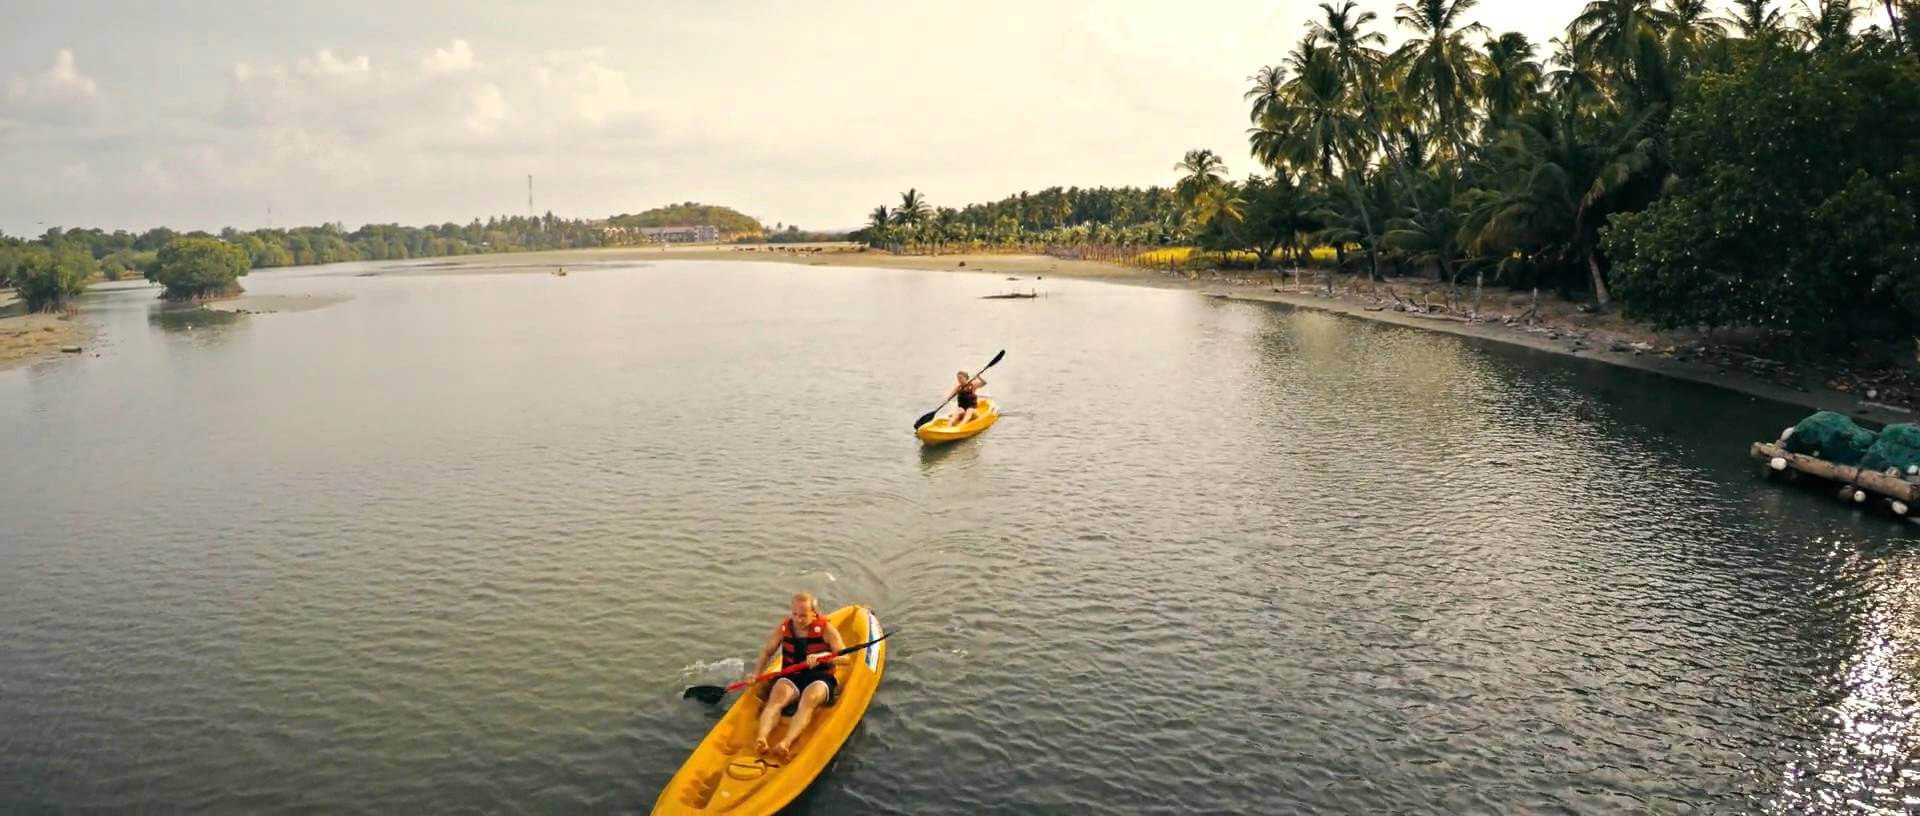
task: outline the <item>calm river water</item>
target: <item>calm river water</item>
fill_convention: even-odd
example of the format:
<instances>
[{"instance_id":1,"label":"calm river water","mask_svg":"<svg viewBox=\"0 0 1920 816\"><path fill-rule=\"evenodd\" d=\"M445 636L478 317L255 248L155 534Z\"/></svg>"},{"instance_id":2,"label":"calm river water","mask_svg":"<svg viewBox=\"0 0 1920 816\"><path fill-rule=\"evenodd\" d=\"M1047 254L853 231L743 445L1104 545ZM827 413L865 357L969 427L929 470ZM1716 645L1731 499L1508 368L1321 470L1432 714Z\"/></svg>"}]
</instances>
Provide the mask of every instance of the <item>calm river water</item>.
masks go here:
<instances>
[{"instance_id":1,"label":"calm river water","mask_svg":"<svg viewBox=\"0 0 1920 816\"><path fill-rule=\"evenodd\" d=\"M253 294L350 298L322 309L233 316L163 309L146 288L90 295L84 307L101 332L90 353L0 372L0 811L644 812L716 715L678 697L685 684L735 678L797 588L875 607L895 636L886 680L859 731L793 811L817 814L1907 812L1920 807L1920 542L1891 522L1755 479L1744 449L1804 412L1650 375L1397 327L1179 292L1044 279L1036 301L977 300L1013 285L994 276L735 263L581 263L568 274L402 274L399 266L362 265L253 274ZM1006 418L976 440L923 453L908 426L952 381L1004 347L1008 357L987 376Z\"/></svg>"}]
</instances>

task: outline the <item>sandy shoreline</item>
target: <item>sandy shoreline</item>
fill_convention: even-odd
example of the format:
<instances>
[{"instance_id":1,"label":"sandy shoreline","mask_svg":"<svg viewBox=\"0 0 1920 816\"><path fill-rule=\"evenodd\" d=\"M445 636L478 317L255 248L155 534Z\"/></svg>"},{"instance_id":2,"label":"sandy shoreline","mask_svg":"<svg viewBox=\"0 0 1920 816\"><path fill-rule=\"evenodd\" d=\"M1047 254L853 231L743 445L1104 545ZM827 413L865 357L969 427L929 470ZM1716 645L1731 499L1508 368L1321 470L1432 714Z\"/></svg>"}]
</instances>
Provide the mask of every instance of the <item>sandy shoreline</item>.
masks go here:
<instances>
[{"instance_id":1,"label":"sandy shoreline","mask_svg":"<svg viewBox=\"0 0 1920 816\"><path fill-rule=\"evenodd\" d=\"M86 322L58 313L28 313L11 290L0 291L0 370L59 356L67 349L84 348L92 341L92 329Z\"/></svg>"},{"instance_id":2,"label":"sandy shoreline","mask_svg":"<svg viewBox=\"0 0 1920 816\"><path fill-rule=\"evenodd\" d=\"M1317 271L1308 271L1297 285L1289 275L1274 281L1266 272L1176 273L1046 256L959 253L935 256L904 256L832 246L725 246L614 248L531 253L515 256L517 270L551 272L558 267L668 260L743 261L1066 278L1191 291L1201 295L1319 310L1355 318L1487 340L1669 376L1810 409L1839 411L1875 423L1912 422L1917 416L1904 406L1869 399L1819 383L1793 382L1768 361L1701 348L1690 332L1654 332L1616 317L1585 314L1574 304L1542 295L1537 320L1530 326L1522 318L1533 301L1508 289L1488 289L1482 305L1483 320L1469 322L1457 316L1396 311L1387 291L1403 300L1430 303L1444 296L1428 280L1396 280L1374 287L1361 280L1336 279L1335 292L1329 296ZM463 266L485 263L485 255L438 265L434 271L459 272Z\"/></svg>"}]
</instances>

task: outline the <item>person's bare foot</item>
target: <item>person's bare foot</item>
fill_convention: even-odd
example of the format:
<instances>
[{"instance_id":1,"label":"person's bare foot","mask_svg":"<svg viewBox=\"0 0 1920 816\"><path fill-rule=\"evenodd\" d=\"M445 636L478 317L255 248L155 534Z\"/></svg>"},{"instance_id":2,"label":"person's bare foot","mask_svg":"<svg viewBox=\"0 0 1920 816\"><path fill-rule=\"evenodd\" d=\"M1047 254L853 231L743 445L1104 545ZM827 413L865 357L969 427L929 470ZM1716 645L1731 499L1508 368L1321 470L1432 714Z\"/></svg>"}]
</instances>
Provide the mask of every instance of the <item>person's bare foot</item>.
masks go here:
<instances>
[{"instance_id":1,"label":"person's bare foot","mask_svg":"<svg viewBox=\"0 0 1920 816\"><path fill-rule=\"evenodd\" d=\"M769 752L769 747L765 738L757 738L754 743L754 748L757 755L766 756Z\"/></svg>"},{"instance_id":2,"label":"person's bare foot","mask_svg":"<svg viewBox=\"0 0 1920 816\"><path fill-rule=\"evenodd\" d=\"M791 757L792 747L792 740L784 740L773 748L773 755L777 758L784 761Z\"/></svg>"}]
</instances>

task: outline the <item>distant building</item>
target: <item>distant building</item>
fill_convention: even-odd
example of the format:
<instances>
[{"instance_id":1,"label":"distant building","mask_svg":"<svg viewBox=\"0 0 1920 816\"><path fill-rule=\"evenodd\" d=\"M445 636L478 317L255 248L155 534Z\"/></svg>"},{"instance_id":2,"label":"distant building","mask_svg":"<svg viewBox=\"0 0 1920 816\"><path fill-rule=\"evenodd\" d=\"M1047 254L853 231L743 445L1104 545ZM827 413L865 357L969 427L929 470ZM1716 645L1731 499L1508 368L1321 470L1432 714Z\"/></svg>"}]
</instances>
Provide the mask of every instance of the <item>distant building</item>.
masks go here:
<instances>
[{"instance_id":1,"label":"distant building","mask_svg":"<svg viewBox=\"0 0 1920 816\"><path fill-rule=\"evenodd\" d=\"M717 228L712 225L698 225L696 226L683 226L640 228L639 233L643 241L667 243L712 242L718 241L719 236Z\"/></svg>"}]
</instances>

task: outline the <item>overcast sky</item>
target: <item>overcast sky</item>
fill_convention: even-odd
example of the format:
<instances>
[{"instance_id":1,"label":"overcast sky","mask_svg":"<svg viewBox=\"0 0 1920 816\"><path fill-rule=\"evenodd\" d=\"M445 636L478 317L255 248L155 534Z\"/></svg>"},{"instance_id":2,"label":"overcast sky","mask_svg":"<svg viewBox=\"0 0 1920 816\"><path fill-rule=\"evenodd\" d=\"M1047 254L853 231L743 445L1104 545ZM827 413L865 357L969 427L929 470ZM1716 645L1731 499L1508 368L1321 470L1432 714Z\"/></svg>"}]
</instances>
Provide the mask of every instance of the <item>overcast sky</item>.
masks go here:
<instances>
[{"instance_id":1,"label":"overcast sky","mask_svg":"<svg viewBox=\"0 0 1920 816\"><path fill-rule=\"evenodd\" d=\"M860 2L695 0L558 3L418 0L303 2L60 2L5 0L0 38L0 230L20 236L60 226L219 228L292 224L455 221L526 210L526 175L534 175L536 209L573 217L599 217L687 199L733 206L763 220L825 229L858 226L867 211L916 186L936 205L956 205L1054 185L1166 184L1184 149L1207 146L1225 155L1236 176L1256 169L1246 155L1244 90L1257 67L1282 60L1316 4L1302 0ZM1545 41L1574 15L1580 0L1482 0L1472 18ZM1391 2L1364 2L1390 24Z\"/></svg>"}]
</instances>

